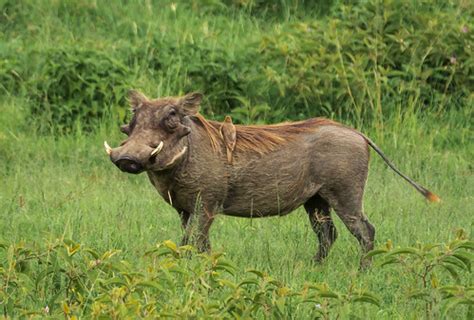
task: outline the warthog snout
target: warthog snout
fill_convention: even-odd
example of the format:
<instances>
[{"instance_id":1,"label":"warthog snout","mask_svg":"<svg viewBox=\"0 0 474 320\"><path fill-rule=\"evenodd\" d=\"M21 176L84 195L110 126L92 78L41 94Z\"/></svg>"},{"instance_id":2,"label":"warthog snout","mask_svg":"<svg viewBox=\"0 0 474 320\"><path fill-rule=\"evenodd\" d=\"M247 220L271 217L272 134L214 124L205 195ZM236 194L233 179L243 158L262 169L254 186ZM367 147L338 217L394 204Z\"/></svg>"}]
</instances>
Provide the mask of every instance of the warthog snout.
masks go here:
<instances>
[{"instance_id":1,"label":"warthog snout","mask_svg":"<svg viewBox=\"0 0 474 320\"><path fill-rule=\"evenodd\" d=\"M135 174L141 173L144 169L144 168L137 159L135 159L132 157L124 155L116 159L112 159L113 163L121 170L124 172Z\"/></svg>"},{"instance_id":2,"label":"warthog snout","mask_svg":"<svg viewBox=\"0 0 474 320\"><path fill-rule=\"evenodd\" d=\"M104 145L105 149L111 160L121 171L129 173L136 174L140 173L147 169L146 167L148 163L146 162L154 162L157 156L163 148L164 143L162 141L157 145L144 147L142 146L135 147L136 150L131 150L125 146L125 144L120 147L116 148L111 148L108 143L104 141Z\"/></svg>"}]
</instances>

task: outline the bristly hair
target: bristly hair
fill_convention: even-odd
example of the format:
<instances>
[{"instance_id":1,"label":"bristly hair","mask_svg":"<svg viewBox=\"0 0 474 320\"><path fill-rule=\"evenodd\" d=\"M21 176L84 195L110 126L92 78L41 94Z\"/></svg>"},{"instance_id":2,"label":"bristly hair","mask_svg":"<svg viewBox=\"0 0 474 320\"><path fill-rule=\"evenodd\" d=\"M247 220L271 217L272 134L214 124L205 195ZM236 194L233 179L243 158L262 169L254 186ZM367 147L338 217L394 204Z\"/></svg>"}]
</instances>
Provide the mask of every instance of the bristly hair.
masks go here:
<instances>
[{"instance_id":1,"label":"bristly hair","mask_svg":"<svg viewBox=\"0 0 474 320\"><path fill-rule=\"evenodd\" d=\"M275 150L284 143L295 139L298 134L317 130L319 126L330 125L338 125L338 123L328 119L322 118L313 118L307 120L295 122L288 122L270 125L236 125L236 150L242 152L254 151L260 154L264 154ZM222 123L214 121L209 121L199 114L195 117L204 128L210 140L210 143L214 151L220 150L221 141L220 128Z\"/></svg>"},{"instance_id":2,"label":"bristly hair","mask_svg":"<svg viewBox=\"0 0 474 320\"><path fill-rule=\"evenodd\" d=\"M205 119L202 115L198 113L195 117L203 127L205 130L210 140L210 143L213 150L217 152L220 148L219 149L220 142L219 144L220 136L219 127L216 127L210 124L210 122Z\"/></svg>"}]
</instances>

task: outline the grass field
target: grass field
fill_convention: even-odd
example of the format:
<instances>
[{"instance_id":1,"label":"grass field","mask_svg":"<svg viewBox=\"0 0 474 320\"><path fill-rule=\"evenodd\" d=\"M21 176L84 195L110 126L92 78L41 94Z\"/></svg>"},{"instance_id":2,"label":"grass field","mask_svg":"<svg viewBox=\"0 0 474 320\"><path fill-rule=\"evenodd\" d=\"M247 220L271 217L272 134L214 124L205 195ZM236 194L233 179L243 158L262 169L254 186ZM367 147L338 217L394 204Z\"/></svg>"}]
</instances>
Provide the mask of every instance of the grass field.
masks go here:
<instances>
[{"instance_id":1,"label":"grass field","mask_svg":"<svg viewBox=\"0 0 474 320\"><path fill-rule=\"evenodd\" d=\"M117 145L122 139L115 116L108 114L96 121L92 132L83 131L79 120L67 135L53 130L47 135L38 123L45 118L31 118L30 106L34 101L28 94L28 85L18 90L10 90L5 80L0 101L0 239L6 249L0 252L2 277L1 282L0 310L5 318L15 318L24 312L49 313L57 317L89 317L87 303L79 303L61 289L45 286L39 291L8 287L8 272L17 268L7 263L13 244L44 250L58 239L69 239L100 252L116 249L118 260L128 261L138 273L148 273L149 261L144 256L146 251L167 240L179 243L182 233L177 213L161 199L143 174L139 176L126 175L114 167L103 150L102 141ZM464 229L466 238L471 240L474 229L474 218L472 160L474 156L472 128L473 108L471 97L458 105L447 96L421 107L416 94L391 101L387 98L359 97L356 105L383 101L383 111L375 117L345 116L338 111L324 112L310 108L300 117L325 115L355 126L372 138L403 172L440 196L441 203L427 203L413 188L392 172L373 152L365 198L365 212L376 229L376 248L384 248L388 242L395 247L412 247L421 244L447 243L454 240L458 229ZM397 265L380 266L381 258L375 257L375 265L364 273L358 270L360 255L358 243L336 217L339 236L326 262L316 266L311 260L317 248L317 242L304 210L300 208L288 216L263 219L243 219L219 216L211 229L213 252L225 252L225 256L235 267L234 281L238 282L248 277L246 270L256 269L267 273L295 292L303 290L305 285L326 283L334 291L369 290L380 300L379 306L368 304L349 304L331 309L322 318L402 319L439 318L447 302L434 293L435 303L429 307L423 300L408 297L410 290L419 285L415 276ZM34 2L27 1L22 4L30 10L4 20L2 51L26 55L28 41L35 38L32 51L55 47L56 43L100 49L119 48L122 40L137 45L150 38L150 32L161 29L163 37L183 39L195 36L195 43L212 47L222 45L224 32L230 56L237 55L240 44L256 41L271 28L282 28L291 21L318 19L326 11L305 15L287 3L278 18L269 22L242 9L223 15L215 14L216 7L209 5L199 14L191 10L169 9L172 2L163 2L163 10L156 19L132 4L105 8L105 3L92 1L66 2L65 9L53 1L52 10L45 5L33 8ZM189 86L188 80L179 78L181 65L177 61L168 67L177 69L175 79L157 71L146 71L143 59L134 61L132 86L141 88L152 96L183 93ZM460 270L458 280L453 280L447 271L439 268L436 286L431 278L430 293L443 285L456 284L466 289L467 302L450 310L446 317L454 319L467 318L473 315L472 296L473 276L468 270ZM280 314L265 309L241 316L264 318L315 318L314 306L298 307L289 296ZM174 316L204 318L212 316L193 304L192 292L185 286L175 290L169 304L184 305ZM215 108L208 102L202 109L212 117L222 120L224 108ZM208 30L209 35L200 38L192 32L199 20L205 21L200 30ZM249 112L246 119L260 122L282 118L263 115L254 119ZM104 313L106 318L125 318L127 311ZM30 67L31 79L40 76L41 65ZM30 273L38 276L41 264L32 264ZM194 257L179 263L192 266ZM210 302L221 298L208 292ZM202 287L196 286L195 295L203 294ZM229 311L224 317L238 317ZM467 253L468 265L474 261ZM94 289L88 288L89 295L94 295ZM40 26L35 20L44 17ZM143 1L144 6L157 3ZM445 103L443 111L437 103ZM409 85L418 85L414 79Z\"/></svg>"}]
</instances>

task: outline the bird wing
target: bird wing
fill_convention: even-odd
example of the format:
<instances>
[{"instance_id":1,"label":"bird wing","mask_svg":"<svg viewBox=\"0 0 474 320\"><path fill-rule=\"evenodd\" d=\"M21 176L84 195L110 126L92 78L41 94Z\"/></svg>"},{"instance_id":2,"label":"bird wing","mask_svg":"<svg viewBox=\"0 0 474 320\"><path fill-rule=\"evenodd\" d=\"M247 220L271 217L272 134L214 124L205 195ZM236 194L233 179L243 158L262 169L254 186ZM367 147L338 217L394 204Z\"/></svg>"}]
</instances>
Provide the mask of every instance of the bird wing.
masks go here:
<instances>
[{"instance_id":1,"label":"bird wing","mask_svg":"<svg viewBox=\"0 0 474 320\"><path fill-rule=\"evenodd\" d=\"M226 148L227 159L229 164L232 164L232 154L235 148L236 140L236 130L235 126L231 123L226 122L221 125L220 130L221 137L222 137L225 144Z\"/></svg>"},{"instance_id":2,"label":"bird wing","mask_svg":"<svg viewBox=\"0 0 474 320\"><path fill-rule=\"evenodd\" d=\"M227 148L229 148L232 152L235 148L236 140L236 130L234 125L230 124L231 125L226 125L223 129L223 133L225 140L224 138Z\"/></svg>"}]
</instances>

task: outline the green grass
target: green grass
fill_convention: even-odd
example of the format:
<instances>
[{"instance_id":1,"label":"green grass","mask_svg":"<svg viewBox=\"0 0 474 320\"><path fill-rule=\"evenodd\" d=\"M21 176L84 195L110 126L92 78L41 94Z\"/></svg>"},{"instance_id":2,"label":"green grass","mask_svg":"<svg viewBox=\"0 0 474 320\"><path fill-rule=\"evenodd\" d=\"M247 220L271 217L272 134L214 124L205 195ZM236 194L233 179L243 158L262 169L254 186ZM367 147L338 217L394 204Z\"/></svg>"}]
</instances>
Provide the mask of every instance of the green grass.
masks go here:
<instances>
[{"instance_id":1,"label":"green grass","mask_svg":"<svg viewBox=\"0 0 474 320\"><path fill-rule=\"evenodd\" d=\"M113 126L104 125L96 134L58 137L33 135L31 131L17 128L21 123L21 105L16 99L3 103L1 113L8 116L0 131L0 141L2 161L2 183L0 188L1 236L9 243L25 242L43 245L57 238L66 238L103 251L113 248L121 250L121 258L140 264L145 251L158 242L169 239L179 243L182 232L177 213L160 198L144 175L134 176L124 174L111 164L102 147L103 139L118 142L122 138ZM462 122L461 113L456 117L452 116L441 119L444 126L433 126L433 121L425 122L411 118L414 126L395 131L380 144L384 151L394 159L402 170L438 194L442 199L441 204L429 204L407 184L392 172L374 155L365 198L365 211L376 228L376 246L383 246L389 239L397 246L408 246L417 243L437 243L452 240L456 229L463 228L471 235L473 230L472 173L472 150L467 144L458 148L446 147L451 139L464 139L462 128L456 128L458 120ZM350 286L370 289L383 300L382 314L389 318L417 317L423 309L421 303L407 303L404 290L411 280L388 268L376 268L362 273L358 271L359 249L356 241L336 217L336 224L340 235L327 261L321 265L312 265L311 260L317 244L304 210L300 208L288 216L253 220L219 216L210 231L214 251L224 251L240 270L255 269L266 271L292 288L300 288L306 282L315 283L326 282L335 290L345 290ZM408 134L420 139L404 139ZM391 123L387 123L386 130L391 131Z\"/></svg>"},{"instance_id":2,"label":"green grass","mask_svg":"<svg viewBox=\"0 0 474 320\"><path fill-rule=\"evenodd\" d=\"M471 23L468 18L473 6L462 1L458 4L439 2L419 5L420 22L430 18L443 24L451 13L457 23L450 32L458 32L466 24L470 30L445 49L436 39L446 39L435 24L427 31L416 29L407 39L425 41L406 56L393 48L385 48L375 22L370 20L367 29L376 45L352 43L351 23L359 21L342 21L341 29L325 24L326 15L337 20L347 10L337 1L321 1L321 11L306 10L295 1L279 1L281 11L275 12L256 1L246 1L256 5L242 8L227 1L177 2L177 11L172 10L172 1L127 1L117 6L104 1L24 1L0 1L0 35L0 57L7 57L0 65L0 107L0 241L9 244L25 243L43 248L56 239L70 239L100 251L120 249L119 259L130 262L143 274L148 265L143 253L164 240L180 241L182 232L178 215L155 191L145 175L133 176L122 173L110 162L103 149L103 140L116 146L123 138L118 129L117 116L108 114L107 104L104 118L95 120L96 131L86 133L78 120L69 135L63 135L31 113L33 90L38 83L55 83L42 74L44 53L57 48L94 50L120 60L131 73L126 80L152 97L181 94L185 91L203 89L214 98L203 103L203 113L220 120L228 111L240 122L296 119L323 114L357 128L371 137L402 171L441 197L440 204L429 204L410 186L393 172L373 152L365 198L365 212L376 229L376 247L383 247L388 241L399 247L448 242L454 239L456 230L462 228L471 239L474 230L472 118L474 108L470 73L469 47L473 42ZM394 267L375 266L364 273L358 270L360 255L358 243L334 214L339 237L325 264L315 266L311 260L317 248L317 241L304 210L300 208L288 216L262 219L246 219L218 216L211 229L213 252L224 252L237 268L236 280L244 280L247 268L265 271L292 289L301 290L306 283L326 283L336 291L346 292L352 288L369 289L381 299L381 307L357 307L358 314L370 318L393 319L417 319L425 316L425 303L407 297L407 290L414 284L411 276ZM342 61L329 49L321 48L320 56L300 45L299 28L307 24L320 29L329 45L339 33L343 50L354 51L359 60L352 63L345 54ZM258 77L262 66L248 67L247 53L252 57L268 54L265 59L275 58L273 79ZM398 78L372 65L373 53L376 64L400 54L404 74ZM448 83L424 78L425 60L441 59L436 71L441 75L452 74ZM228 84L215 88L235 66L239 72L237 89ZM452 48L466 50L458 54L458 66L445 65ZM40 310L43 306L39 298L20 302L25 309ZM175 49L175 54L162 57L159 45L164 43ZM472 273L462 272L460 284L473 286ZM205 80L191 76L194 69L205 75L211 66L215 68ZM436 54L424 56L424 42L433 38L429 45ZM175 299L185 301L193 292L178 291ZM286 42L294 45L295 54L281 53ZM315 317L306 309L286 316ZM453 318L465 317L466 307L449 314ZM161 68L152 68L156 56L165 59ZM447 273L441 273L440 284L452 284ZM20 75L1 69L11 62ZM389 2L393 14L405 15L397 10L397 2ZM356 100L349 99L346 82L351 86ZM307 67L306 63L323 69L324 74ZM348 78L337 82L343 68ZM194 46L206 50L188 53ZM220 101L221 94L235 98ZM277 64L282 58L288 63L284 67ZM336 61L334 69L322 67ZM279 95L279 85L283 86L284 95ZM4 296L0 290L0 310ZM224 78L213 79L214 73ZM308 44L317 44L318 37ZM329 102L341 103L328 107ZM200 57L204 52L212 57ZM305 86L311 87L307 96ZM443 90L434 89L442 84Z\"/></svg>"}]
</instances>

